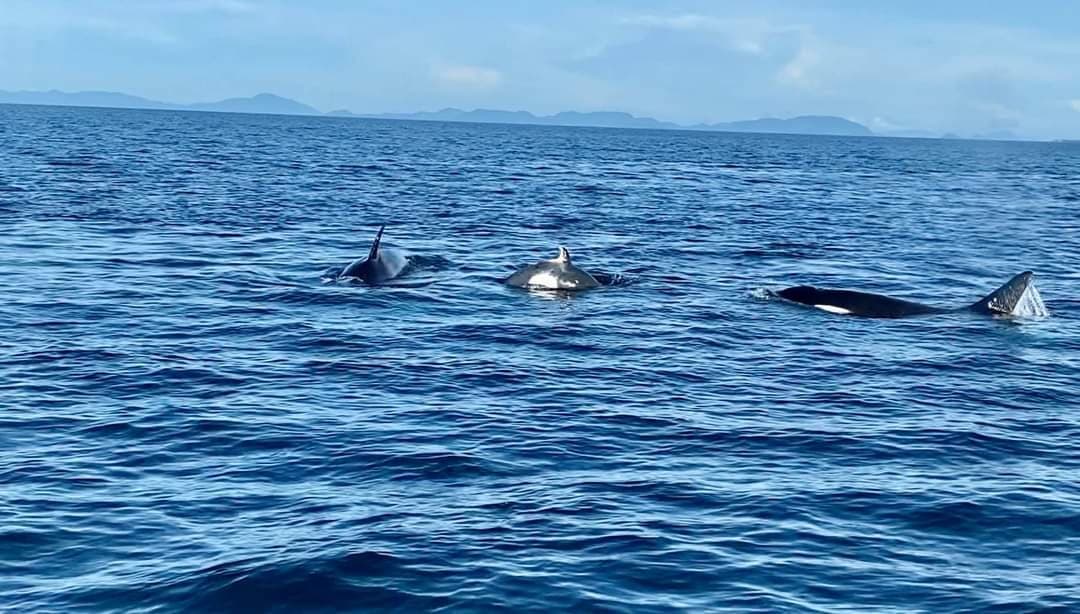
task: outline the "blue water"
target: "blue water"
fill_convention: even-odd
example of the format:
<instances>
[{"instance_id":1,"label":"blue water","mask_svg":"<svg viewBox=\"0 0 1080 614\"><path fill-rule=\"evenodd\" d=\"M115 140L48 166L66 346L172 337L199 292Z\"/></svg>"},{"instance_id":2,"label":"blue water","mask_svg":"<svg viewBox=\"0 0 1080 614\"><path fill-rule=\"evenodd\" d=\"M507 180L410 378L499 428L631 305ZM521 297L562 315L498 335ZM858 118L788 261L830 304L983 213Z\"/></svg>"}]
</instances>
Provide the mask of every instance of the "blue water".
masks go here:
<instances>
[{"instance_id":1,"label":"blue water","mask_svg":"<svg viewBox=\"0 0 1080 614\"><path fill-rule=\"evenodd\" d=\"M1080 604L1080 146L1066 144L811 137L406 122L117 110L0 106L0 608L23 612L126 611L568 610L583 611L1066 611ZM964 306L1024 269L1034 269L1049 317L1000 320L962 313L887 321L845 317L771 301L765 291L801 283L870 290L943 306ZM529 293L497 283L516 266L552 256L563 243L583 268L615 275L622 282L572 297ZM389 242L415 255L406 284L378 288L326 280L323 273L362 255L382 222Z\"/></svg>"}]
</instances>

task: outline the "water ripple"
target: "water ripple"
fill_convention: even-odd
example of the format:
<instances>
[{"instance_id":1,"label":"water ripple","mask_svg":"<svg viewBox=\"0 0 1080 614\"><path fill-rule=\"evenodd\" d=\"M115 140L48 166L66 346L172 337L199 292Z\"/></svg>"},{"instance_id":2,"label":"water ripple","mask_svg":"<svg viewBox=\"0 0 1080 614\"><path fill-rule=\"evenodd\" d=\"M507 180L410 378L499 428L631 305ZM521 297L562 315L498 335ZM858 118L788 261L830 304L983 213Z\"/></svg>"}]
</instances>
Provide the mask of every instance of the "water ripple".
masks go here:
<instances>
[{"instance_id":1,"label":"water ripple","mask_svg":"<svg viewBox=\"0 0 1080 614\"><path fill-rule=\"evenodd\" d=\"M1074 218L1080 150L1067 144L868 139L427 123L191 113L0 106L7 141L0 151L0 330L0 607L21 611L573 610L592 611L1067 611L1078 608L1075 554L1080 548L1079 302L1074 296L1080 260ZM860 288L944 306L968 305L1019 270L1034 269L1050 317L1006 321L963 314L885 321L840 317L771 300L768 290L800 283ZM608 285L581 295L523 292L497 283L518 265L550 256L560 243ZM386 287L336 282L332 273L365 252L378 224L414 263L404 283Z\"/></svg>"}]
</instances>

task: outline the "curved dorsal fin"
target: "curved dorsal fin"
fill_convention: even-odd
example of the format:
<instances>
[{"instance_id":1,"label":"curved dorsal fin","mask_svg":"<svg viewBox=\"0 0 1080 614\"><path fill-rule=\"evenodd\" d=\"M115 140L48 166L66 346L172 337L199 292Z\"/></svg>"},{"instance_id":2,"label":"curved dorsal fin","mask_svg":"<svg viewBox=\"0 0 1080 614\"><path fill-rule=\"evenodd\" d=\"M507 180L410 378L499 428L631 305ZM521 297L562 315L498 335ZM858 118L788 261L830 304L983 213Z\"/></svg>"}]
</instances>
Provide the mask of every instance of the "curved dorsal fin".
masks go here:
<instances>
[{"instance_id":1,"label":"curved dorsal fin","mask_svg":"<svg viewBox=\"0 0 1080 614\"><path fill-rule=\"evenodd\" d=\"M368 260L373 260L378 257L378 252L381 240L385 227L385 225L381 225L373 242L369 252Z\"/></svg>"},{"instance_id":2,"label":"curved dorsal fin","mask_svg":"<svg viewBox=\"0 0 1080 614\"><path fill-rule=\"evenodd\" d=\"M564 263L569 264L571 261L571 256L569 250L562 246L558 246L558 255L553 261L559 263Z\"/></svg>"}]
</instances>

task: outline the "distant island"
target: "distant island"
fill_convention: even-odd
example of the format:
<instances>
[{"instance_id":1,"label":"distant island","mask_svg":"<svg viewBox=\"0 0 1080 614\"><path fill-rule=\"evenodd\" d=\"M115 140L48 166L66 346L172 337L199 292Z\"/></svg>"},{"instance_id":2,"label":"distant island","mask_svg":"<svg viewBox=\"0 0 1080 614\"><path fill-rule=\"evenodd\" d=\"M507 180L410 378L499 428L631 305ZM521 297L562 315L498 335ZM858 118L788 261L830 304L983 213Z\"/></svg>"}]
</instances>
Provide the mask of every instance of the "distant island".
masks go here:
<instances>
[{"instance_id":1,"label":"distant island","mask_svg":"<svg viewBox=\"0 0 1080 614\"><path fill-rule=\"evenodd\" d=\"M13 92L0 90L0 104L21 104L55 106L74 106L145 109L254 113L300 115L321 115L320 111L302 103L268 93L263 93L250 97L225 99L217 102L182 104L163 102L122 93L101 91L63 92L55 90L47 91L23 91Z\"/></svg>"},{"instance_id":2,"label":"distant island","mask_svg":"<svg viewBox=\"0 0 1080 614\"><path fill-rule=\"evenodd\" d=\"M585 112L567 111L548 116L538 116L526 111L509 111L482 109L467 111L451 108L433 112L366 114L356 114L346 110L335 110L324 114L315 108L297 101L268 93L207 103L181 104L159 101L123 93L102 91L65 92L56 90L44 91L0 91L0 104L12 104L199 111L299 115L320 115L380 119L596 127L695 130L857 136L873 136L873 132L863 125L843 118L830 116L804 116L787 119L768 118L753 120L686 126L622 112Z\"/></svg>"},{"instance_id":3,"label":"distant island","mask_svg":"<svg viewBox=\"0 0 1080 614\"><path fill-rule=\"evenodd\" d=\"M198 111L344 117L377 119L596 127L647 129L692 130L727 132L813 135L910 137L919 138L964 138L1013 140L1021 137L1005 131L961 137L953 134L939 135L929 132L912 130L877 134L862 124L837 116L809 115L785 119L769 118L707 124L683 125L612 111L590 112L564 111L553 115L539 116L527 111L511 111L488 109L465 110L450 108L430 112L358 114L342 109L324 113L306 104L269 93L205 103L181 104L158 101L118 92L97 91L65 92L56 90L44 91L0 91L0 104L15 104Z\"/></svg>"},{"instance_id":4,"label":"distant island","mask_svg":"<svg viewBox=\"0 0 1080 614\"><path fill-rule=\"evenodd\" d=\"M831 116L802 116L789 119L766 118L762 119L686 126L645 117L638 117L622 112L582 112L568 111L546 116L538 116L526 111L507 111L484 109L469 111L451 108L434 112L403 113L362 115L367 118L487 123L604 127L621 128L699 130L738 132L831 135L852 136L874 136L873 132L865 126L843 118Z\"/></svg>"}]
</instances>

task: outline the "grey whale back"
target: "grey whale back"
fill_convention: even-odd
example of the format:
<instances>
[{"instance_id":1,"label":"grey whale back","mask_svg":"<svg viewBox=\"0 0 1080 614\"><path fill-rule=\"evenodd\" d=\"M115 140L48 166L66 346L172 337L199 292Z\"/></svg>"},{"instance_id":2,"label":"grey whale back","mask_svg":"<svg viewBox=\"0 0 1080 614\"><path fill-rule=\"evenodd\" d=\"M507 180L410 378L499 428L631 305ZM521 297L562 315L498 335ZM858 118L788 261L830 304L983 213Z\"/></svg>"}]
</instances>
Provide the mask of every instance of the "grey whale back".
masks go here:
<instances>
[{"instance_id":1,"label":"grey whale back","mask_svg":"<svg viewBox=\"0 0 1080 614\"><path fill-rule=\"evenodd\" d=\"M517 287L531 289L576 291L599 287L601 283L588 272L573 264L568 249L559 246L559 254L555 259L542 261L522 267L506 278L503 283Z\"/></svg>"}]
</instances>

